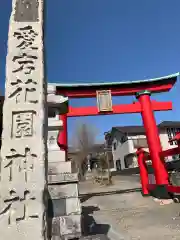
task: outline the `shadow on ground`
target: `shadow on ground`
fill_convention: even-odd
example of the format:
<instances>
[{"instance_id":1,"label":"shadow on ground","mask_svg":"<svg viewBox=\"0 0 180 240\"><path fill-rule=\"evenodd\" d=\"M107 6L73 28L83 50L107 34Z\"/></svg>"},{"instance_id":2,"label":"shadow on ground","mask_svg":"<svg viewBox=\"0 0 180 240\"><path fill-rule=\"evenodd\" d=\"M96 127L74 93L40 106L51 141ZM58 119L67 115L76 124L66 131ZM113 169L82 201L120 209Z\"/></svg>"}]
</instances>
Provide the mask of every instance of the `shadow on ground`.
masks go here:
<instances>
[{"instance_id":1,"label":"shadow on ground","mask_svg":"<svg viewBox=\"0 0 180 240\"><path fill-rule=\"evenodd\" d=\"M110 229L110 225L108 224L97 224L95 220L92 215L95 211L99 211L100 210L98 207L92 206L83 206L82 209L82 214L83 232L83 238L81 239L87 240L93 239L106 240L110 239L107 236L108 233Z\"/></svg>"},{"instance_id":2,"label":"shadow on ground","mask_svg":"<svg viewBox=\"0 0 180 240\"><path fill-rule=\"evenodd\" d=\"M82 203L86 201L92 197L97 196L103 196L117 194L121 194L135 192L141 192L142 189L140 188L131 188L133 189L128 189L120 190L112 191L100 192L88 193L84 194L80 194L80 199L81 203Z\"/></svg>"}]
</instances>

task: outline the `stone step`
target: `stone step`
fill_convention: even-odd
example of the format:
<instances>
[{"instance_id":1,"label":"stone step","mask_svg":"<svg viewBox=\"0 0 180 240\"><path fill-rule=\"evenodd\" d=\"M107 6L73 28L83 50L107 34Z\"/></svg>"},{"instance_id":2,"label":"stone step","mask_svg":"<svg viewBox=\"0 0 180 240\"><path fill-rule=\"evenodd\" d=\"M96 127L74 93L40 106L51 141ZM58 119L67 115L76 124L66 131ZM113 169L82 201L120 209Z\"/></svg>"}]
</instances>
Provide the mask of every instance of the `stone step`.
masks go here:
<instances>
[{"instance_id":1,"label":"stone step","mask_svg":"<svg viewBox=\"0 0 180 240\"><path fill-rule=\"evenodd\" d=\"M81 214L82 211L80 202L79 198L63 198L61 199L49 199L48 204L48 209L49 217L58 217L66 215L68 216L71 215Z\"/></svg>"},{"instance_id":2,"label":"stone step","mask_svg":"<svg viewBox=\"0 0 180 240\"><path fill-rule=\"evenodd\" d=\"M49 184L64 183L69 182L73 183L74 182L78 182L78 174L76 173L60 173L58 174L49 174L48 177L48 184L51 185Z\"/></svg>"},{"instance_id":3,"label":"stone step","mask_svg":"<svg viewBox=\"0 0 180 240\"><path fill-rule=\"evenodd\" d=\"M58 149L56 150L50 150L49 148L48 155L48 163L58 162L56 163L58 164L60 162L65 162L66 156L66 155L65 151L62 151Z\"/></svg>"},{"instance_id":4,"label":"stone step","mask_svg":"<svg viewBox=\"0 0 180 240\"><path fill-rule=\"evenodd\" d=\"M78 197L78 184L76 183L69 183L71 184L59 185L49 185L48 188L49 194L51 199L67 198L72 197L70 198L77 197Z\"/></svg>"},{"instance_id":5,"label":"stone step","mask_svg":"<svg viewBox=\"0 0 180 240\"><path fill-rule=\"evenodd\" d=\"M70 239L77 238L81 237L81 217L83 217L79 214L80 215L71 215L67 216L55 217L52 219L52 239L58 239L54 237L61 237L61 236L65 239Z\"/></svg>"},{"instance_id":6,"label":"stone step","mask_svg":"<svg viewBox=\"0 0 180 240\"><path fill-rule=\"evenodd\" d=\"M93 235L81 237L80 238L79 240L111 240L104 234L95 234L97 235Z\"/></svg>"},{"instance_id":7,"label":"stone step","mask_svg":"<svg viewBox=\"0 0 180 240\"><path fill-rule=\"evenodd\" d=\"M49 162L48 165L48 174L52 175L62 173L71 173L72 171L72 165L71 161L66 161L68 162Z\"/></svg>"}]
</instances>

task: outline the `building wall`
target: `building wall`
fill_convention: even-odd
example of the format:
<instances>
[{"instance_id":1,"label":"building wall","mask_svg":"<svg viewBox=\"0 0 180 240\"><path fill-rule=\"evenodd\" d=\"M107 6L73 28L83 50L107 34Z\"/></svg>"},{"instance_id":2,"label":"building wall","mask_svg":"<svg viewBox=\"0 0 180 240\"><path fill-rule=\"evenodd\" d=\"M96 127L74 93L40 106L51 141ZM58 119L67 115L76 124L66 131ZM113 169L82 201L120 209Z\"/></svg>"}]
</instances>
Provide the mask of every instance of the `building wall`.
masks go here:
<instances>
[{"instance_id":1,"label":"building wall","mask_svg":"<svg viewBox=\"0 0 180 240\"><path fill-rule=\"evenodd\" d=\"M162 129L159 134L161 143L162 149L165 150L169 148L173 148L174 146L169 144L169 141L166 129ZM167 157L166 160L172 160L172 157Z\"/></svg>"},{"instance_id":2,"label":"building wall","mask_svg":"<svg viewBox=\"0 0 180 240\"><path fill-rule=\"evenodd\" d=\"M121 143L120 141L123 135L122 133L118 132L117 132L112 142L112 152L113 156L114 166L116 166L116 161L119 160L121 165L121 169L127 168L126 167L125 159L128 163L132 162L132 164L128 166L130 167L134 167L138 165L137 160L137 158L135 154L137 149L134 146L133 140L140 139L146 139L146 136L142 134L140 135L128 136L128 140L122 144ZM159 134L162 147L163 150L176 147L176 145L170 145L168 136L166 128L159 130ZM167 157L169 158L165 159L171 161L172 159L172 157ZM147 148L142 148L146 151L149 152L149 149ZM116 151L114 148L114 143L116 143Z\"/></svg>"},{"instance_id":3,"label":"building wall","mask_svg":"<svg viewBox=\"0 0 180 240\"><path fill-rule=\"evenodd\" d=\"M115 168L117 165L117 161L119 161L121 166L121 169L124 169L125 167L124 157L128 154L133 153L134 153L134 151L133 140L130 139L121 144L121 140L124 135L125 136L123 133L117 132L112 142L112 152L114 164ZM113 147L116 146L116 149Z\"/></svg>"},{"instance_id":4,"label":"building wall","mask_svg":"<svg viewBox=\"0 0 180 240\"><path fill-rule=\"evenodd\" d=\"M146 135L136 135L130 136L129 134L128 139L128 140L122 144L117 142L117 148L113 155L114 163L115 165L116 161L116 160L120 160L121 164L121 169L123 169L127 167L128 164L128 167L136 167L138 163L137 164L136 150L137 150L134 146L134 140L139 139L147 138L144 136ZM149 151L148 148L144 148L145 151ZM118 141L117 138L116 141Z\"/></svg>"},{"instance_id":5,"label":"building wall","mask_svg":"<svg viewBox=\"0 0 180 240\"><path fill-rule=\"evenodd\" d=\"M165 150L169 148L173 148L176 146L174 145L170 145L168 136L166 127L164 130L163 128L160 132L160 136L159 134L161 142L161 143L163 150Z\"/></svg>"},{"instance_id":6,"label":"building wall","mask_svg":"<svg viewBox=\"0 0 180 240\"><path fill-rule=\"evenodd\" d=\"M170 149L177 147L177 144L176 146L175 142L172 144L169 143L169 139L167 131L167 128L163 128L165 129L161 129L160 136L160 138L163 150ZM167 157L166 160L170 161L173 160L173 157L169 156L171 157ZM173 128L176 129L178 128Z\"/></svg>"}]
</instances>

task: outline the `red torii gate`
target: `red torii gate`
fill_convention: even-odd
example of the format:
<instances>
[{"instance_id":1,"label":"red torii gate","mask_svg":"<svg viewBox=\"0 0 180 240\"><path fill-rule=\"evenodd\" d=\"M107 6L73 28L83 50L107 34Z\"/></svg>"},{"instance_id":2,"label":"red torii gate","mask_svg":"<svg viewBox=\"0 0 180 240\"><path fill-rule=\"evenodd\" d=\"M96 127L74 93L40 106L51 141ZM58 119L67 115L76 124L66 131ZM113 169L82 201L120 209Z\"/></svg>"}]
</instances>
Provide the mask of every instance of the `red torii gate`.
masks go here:
<instances>
[{"instance_id":1,"label":"red torii gate","mask_svg":"<svg viewBox=\"0 0 180 240\"><path fill-rule=\"evenodd\" d=\"M63 84L56 85L56 94L65 96L71 98L91 98L97 96L97 91L110 90L112 96L126 96L135 95L138 101L134 103L130 104L125 104L113 105L111 111L107 112L99 112L98 108L97 106L85 107L73 107L69 106L69 113L58 116L63 122L63 129L60 133L58 139L58 143L61 148L66 152L68 147L67 128L67 118L69 117L101 115L113 114L136 113L141 113L144 126L150 154L152 160L152 164L155 172L156 183L161 186L168 184L168 174L165 167L164 162L160 157L159 153L162 151L159 135L154 115L154 111L159 111L172 110L172 102L158 102L150 99L150 95L155 93L168 92L172 88L176 81L179 74L174 74L167 76L163 77L154 79L139 81L123 82L103 83Z\"/></svg>"}]
</instances>

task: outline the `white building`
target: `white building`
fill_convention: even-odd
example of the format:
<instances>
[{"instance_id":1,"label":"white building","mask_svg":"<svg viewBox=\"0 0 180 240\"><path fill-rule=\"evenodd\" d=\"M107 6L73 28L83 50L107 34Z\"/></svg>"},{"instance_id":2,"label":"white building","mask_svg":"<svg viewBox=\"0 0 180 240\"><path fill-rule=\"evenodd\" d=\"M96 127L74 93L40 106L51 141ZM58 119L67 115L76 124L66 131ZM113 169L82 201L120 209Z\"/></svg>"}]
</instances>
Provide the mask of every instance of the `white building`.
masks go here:
<instances>
[{"instance_id":1,"label":"white building","mask_svg":"<svg viewBox=\"0 0 180 240\"><path fill-rule=\"evenodd\" d=\"M127 126L123 127L113 127L111 131L109 132L110 138L109 144L110 143L112 148L112 152L115 169L117 170L124 169L126 168L137 167L137 159L136 154L135 154L138 146L144 147L143 148L147 151L148 151L148 147L146 139L144 127L140 126ZM169 139L170 140L174 137L176 132L180 132L180 122L166 121L164 121L158 125L160 139L163 150L165 150L169 148L174 148L177 143L169 143ZM170 161L174 159L179 156L174 156L176 157L169 157L165 160Z\"/></svg>"}]
</instances>

